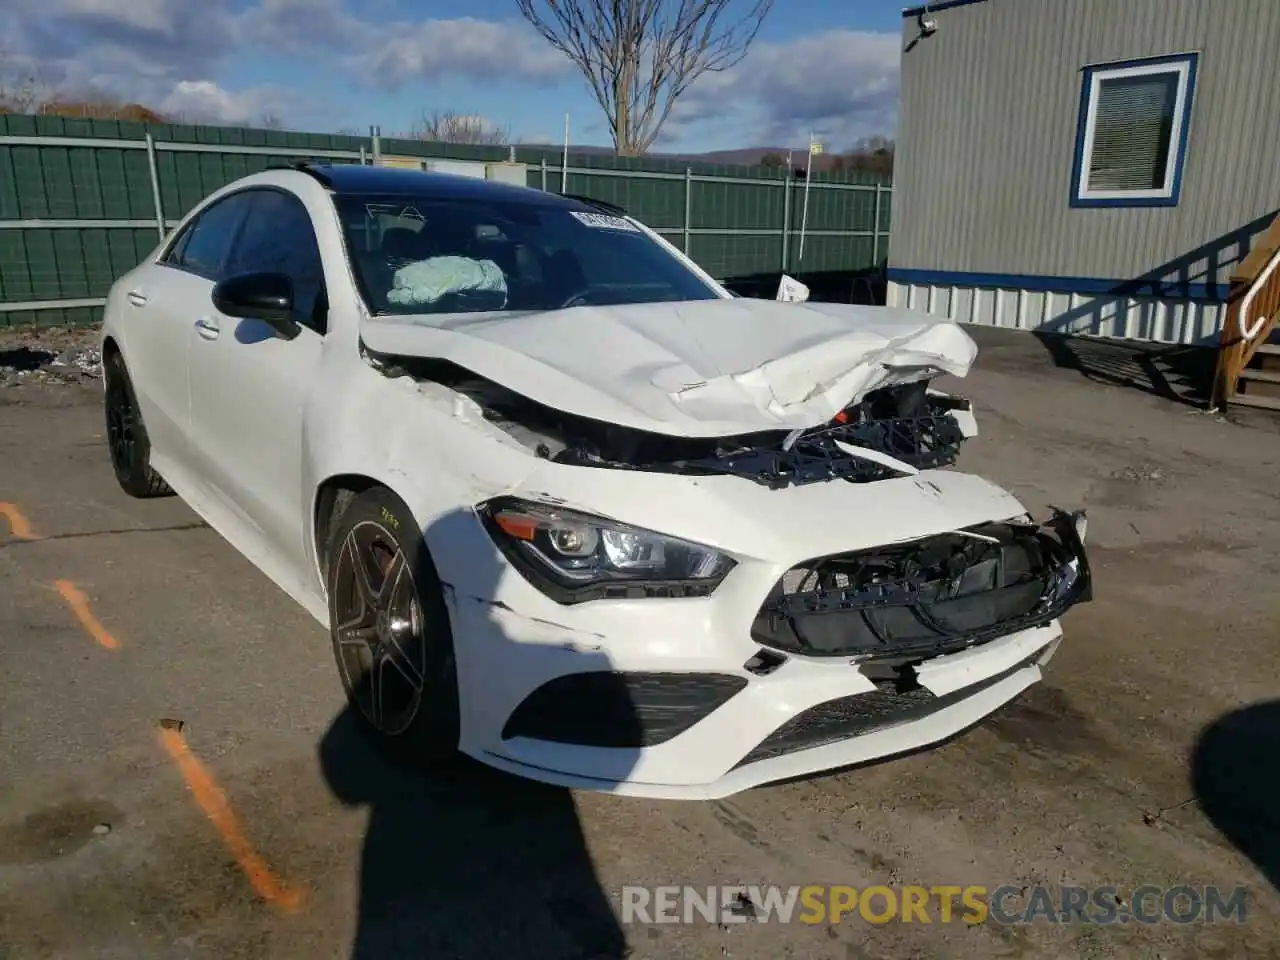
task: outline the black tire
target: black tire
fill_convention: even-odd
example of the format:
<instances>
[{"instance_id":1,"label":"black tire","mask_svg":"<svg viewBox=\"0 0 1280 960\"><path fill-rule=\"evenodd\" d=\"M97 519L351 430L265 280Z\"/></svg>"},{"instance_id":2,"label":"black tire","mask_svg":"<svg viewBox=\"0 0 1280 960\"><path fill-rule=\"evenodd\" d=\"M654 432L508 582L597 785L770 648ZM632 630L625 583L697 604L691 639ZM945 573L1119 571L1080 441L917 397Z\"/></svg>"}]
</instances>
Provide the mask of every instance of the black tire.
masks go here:
<instances>
[{"instance_id":1,"label":"black tire","mask_svg":"<svg viewBox=\"0 0 1280 960\"><path fill-rule=\"evenodd\" d=\"M331 640L341 681L352 710L366 727L415 758L441 765L457 757L459 722L457 674L449 616L441 583L412 512L388 489L376 486L352 498L333 520L326 550L326 572ZM357 561L364 564L367 592L357 583ZM421 677L416 692L413 688L413 676Z\"/></svg>"},{"instance_id":2,"label":"black tire","mask_svg":"<svg viewBox=\"0 0 1280 960\"><path fill-rule=\"evenodd\" d=\"M127 494L136 498L151 498L171 495L173 491L162 478L150 465L150 443L133 388L121 355L113 352L107 356L104 363L105 379L104 407L106 420L106 435L113 469L118 483Z\"/></svg>"}]
</instances>

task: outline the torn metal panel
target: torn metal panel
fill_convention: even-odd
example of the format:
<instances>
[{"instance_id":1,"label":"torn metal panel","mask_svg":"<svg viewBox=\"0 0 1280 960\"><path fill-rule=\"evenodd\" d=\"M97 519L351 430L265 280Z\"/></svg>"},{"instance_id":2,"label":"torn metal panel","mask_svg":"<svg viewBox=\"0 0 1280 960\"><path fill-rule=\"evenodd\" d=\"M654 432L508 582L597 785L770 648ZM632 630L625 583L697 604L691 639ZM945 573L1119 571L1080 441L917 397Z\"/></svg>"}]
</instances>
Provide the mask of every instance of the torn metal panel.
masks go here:
<instances>
[{"instance_id":1,"label":"torn metal panel","mask_svg":"<svg viewBox=\"0 0 1280 960\"><path fill-rule=\"evenodd\" d=\"M848 406L880 387L925 380L942 372L964 377L976 356L976 345L957 324L912 311L853 305L718 299L704 301L595 306L540 312L365 317L361 320L361 341L376 354L447 361L540 404L565 413L666 436L711 438L775 430L807 429L825 424Z\"/></svg>"}]
</instances>

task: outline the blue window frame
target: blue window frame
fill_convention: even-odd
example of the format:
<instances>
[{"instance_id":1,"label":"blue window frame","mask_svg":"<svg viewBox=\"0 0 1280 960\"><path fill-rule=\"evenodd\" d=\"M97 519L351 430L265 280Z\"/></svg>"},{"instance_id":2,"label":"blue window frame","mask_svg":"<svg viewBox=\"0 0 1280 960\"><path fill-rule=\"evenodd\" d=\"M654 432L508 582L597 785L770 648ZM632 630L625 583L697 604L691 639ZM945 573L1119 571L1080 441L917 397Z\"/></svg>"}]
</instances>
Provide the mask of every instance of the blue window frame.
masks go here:
<instances>
[{"instance_id":1,"label":"blue window frame","mask_svg":"<svg viewBox=\"0 0 1280 960\"><path fill-rule=\"evenodd\" d=\"M1172 206L1178 203L1187 148L1198 58L1197 53L1177 55L1096 65L1084 68L1076 140L1071 199L1072 206L1101 207Z\"/></svg>"}]
</instances>

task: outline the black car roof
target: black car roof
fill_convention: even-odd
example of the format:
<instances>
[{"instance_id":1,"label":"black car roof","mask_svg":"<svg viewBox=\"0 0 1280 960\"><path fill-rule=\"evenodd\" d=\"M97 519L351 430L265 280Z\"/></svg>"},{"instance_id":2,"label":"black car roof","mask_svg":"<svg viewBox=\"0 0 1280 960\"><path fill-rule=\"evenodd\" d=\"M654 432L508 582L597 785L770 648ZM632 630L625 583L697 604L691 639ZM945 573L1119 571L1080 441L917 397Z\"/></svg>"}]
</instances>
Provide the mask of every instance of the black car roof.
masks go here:
<instances>
[{"instance_id":1,"label":"black car roof","mask_svg":"<svg viewBox=\"0 0 1280 960\"><path fill-rule=\"evenodd\" d=\"M408 195L433 198L484 201L515 201L582 211L611 207L586 198L566 197L539 190L496 181L443 173L345 163L333 164L299 163L296 168L312 176L339 195L363 196L374 195Z\"/></svg>"}]
</instances>

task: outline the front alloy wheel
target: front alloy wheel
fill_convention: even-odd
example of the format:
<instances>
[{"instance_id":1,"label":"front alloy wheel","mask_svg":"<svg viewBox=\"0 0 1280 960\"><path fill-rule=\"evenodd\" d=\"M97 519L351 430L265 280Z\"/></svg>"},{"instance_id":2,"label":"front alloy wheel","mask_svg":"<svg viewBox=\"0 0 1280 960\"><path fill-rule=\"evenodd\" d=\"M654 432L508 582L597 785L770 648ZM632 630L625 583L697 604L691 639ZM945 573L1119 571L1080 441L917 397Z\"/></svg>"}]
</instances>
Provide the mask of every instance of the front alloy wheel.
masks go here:
<instances>
[{"instance_id":1,"label":"front alloy wheel","mask_svg":"<svg viewBox=\"0 0 1280 960\"><path fill-rule=\"evenodd\" d=\"M390 736L402 733L411 725L420 705L424 686L425 666L423 618L404 553L389 530L375 521L361 521L349 530L336 557L335 579L341 590L335 598L336 624L334 628L335 650L344 681L364 718L377 730Z\"/></svg>"},{"instance_id":2,"label":"front alloy wheel","mask_svg":"<svg viewBox=\"0 0 1280 960\"><path fill-rule=\"evenodd\" d=\"M440 584L412 515L399 499L383 488L374 488L355 497L333 524L327 556L330 625L334 654L347 698L366 725L385 737L409 743L433 759L443 759L456 751L458 730L457 683L449 621Z\"/></svg>"}]
</instances>

